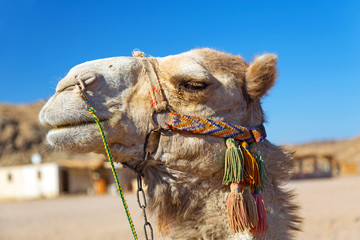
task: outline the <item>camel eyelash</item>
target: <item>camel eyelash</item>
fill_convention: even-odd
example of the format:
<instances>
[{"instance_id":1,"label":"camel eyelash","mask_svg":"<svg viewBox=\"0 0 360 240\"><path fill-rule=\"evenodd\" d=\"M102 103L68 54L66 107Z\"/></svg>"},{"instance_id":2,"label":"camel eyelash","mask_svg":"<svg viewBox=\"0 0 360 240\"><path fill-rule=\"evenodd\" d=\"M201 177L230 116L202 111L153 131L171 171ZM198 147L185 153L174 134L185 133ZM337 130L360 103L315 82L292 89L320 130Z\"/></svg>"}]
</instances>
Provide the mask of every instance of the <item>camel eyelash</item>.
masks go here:
<instances>
[{"instance_id":1,"label":"camel eyelash","mask_svg":"<svg viewBox=\"0 0 360 240\"><path fill-rule=\"evenodd\" d=\"M180 89L186 90L194 92L195 91L200 91L205 89L208 85L207 83L195 81L188 81L180 84Z\"/></svg>"}]
</instances>

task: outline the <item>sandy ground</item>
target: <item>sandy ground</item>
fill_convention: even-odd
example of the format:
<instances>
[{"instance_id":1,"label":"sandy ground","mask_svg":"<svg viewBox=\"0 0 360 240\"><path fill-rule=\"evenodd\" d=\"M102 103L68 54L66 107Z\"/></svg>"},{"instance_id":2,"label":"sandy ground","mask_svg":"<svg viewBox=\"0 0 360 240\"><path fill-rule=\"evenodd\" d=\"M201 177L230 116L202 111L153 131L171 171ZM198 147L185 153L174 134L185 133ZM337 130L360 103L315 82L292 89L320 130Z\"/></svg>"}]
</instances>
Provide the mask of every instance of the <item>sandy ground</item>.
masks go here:
<instances>
[{"instance_id":1,"label":"sandy ground","mask_svg":"<svg viewBox=\"0 0 360 240\"><path fill-rule=\"evenodd\" d=\"M48 200L40 200L16 202L0 202L0 240L38 240L47 239L56 240L60 239L91 240L99 240L132 239L131 232L119 197L107 196L71 196ZM295 188L298 194L297 200L302 208L300 214L304 219L303 232L296 235L296 239L303 240L360 240L360 176L355 177L345 177L334 179L306 180L290 182L286 188ZM139 238L144 240L143 227L143 219L134 194L130 194L126 196ZM154 227L155 239L161 239L156 229L156 223L155 219L150 219Z\"/></svg>"},{"instance_id":2,"label":"sandy ground","mask_svg":"<svg viewBox=\"0 0 360 240\"><path fill-rule=\"evenodd\" d=\"M294 188L298 194L297 200L301 207L300 214L304 219L302 227L303 231L297 235L296 239L303 240L360 240L360 176L344 177L332 179L302 180L290 182L287 187Z\"/></svg>"}]
</instances>

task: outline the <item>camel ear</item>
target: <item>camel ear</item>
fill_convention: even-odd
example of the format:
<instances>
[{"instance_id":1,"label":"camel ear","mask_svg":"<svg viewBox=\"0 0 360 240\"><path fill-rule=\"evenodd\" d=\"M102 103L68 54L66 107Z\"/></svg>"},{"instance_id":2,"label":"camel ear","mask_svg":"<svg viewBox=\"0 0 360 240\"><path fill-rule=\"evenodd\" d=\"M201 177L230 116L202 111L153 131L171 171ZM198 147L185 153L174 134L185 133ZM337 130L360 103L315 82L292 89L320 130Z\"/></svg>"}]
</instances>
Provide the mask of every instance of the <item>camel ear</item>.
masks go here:
<instances>
[{"instance_id":1,"label":"camel ear","mask_svg":"<svg viewBox=\"0 0 360 240\"><path fill-rule=\"evenodd\" d=\"M276 79L276 66L275 68L277 56L273 54L265 54L256 58L249 66L246 71L246 88L249 95L252 101L259 100L273 85Z\"/></svg>"}]
</instances>

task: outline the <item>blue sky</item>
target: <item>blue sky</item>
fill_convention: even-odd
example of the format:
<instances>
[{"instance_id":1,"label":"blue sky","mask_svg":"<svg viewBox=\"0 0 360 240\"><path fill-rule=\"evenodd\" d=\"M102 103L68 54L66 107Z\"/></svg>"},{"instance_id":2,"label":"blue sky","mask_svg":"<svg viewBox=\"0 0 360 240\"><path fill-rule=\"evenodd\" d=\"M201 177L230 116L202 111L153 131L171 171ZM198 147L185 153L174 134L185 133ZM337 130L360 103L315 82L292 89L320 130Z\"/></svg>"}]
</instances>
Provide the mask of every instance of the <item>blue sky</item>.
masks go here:
<instances>
[{"instance_id":1,"label":"blue sky","mask_svg":"<svg viewBox=\"0 0 360 240\"><path fill-rule=\"evenodd\" d=\"M88 60L116 56L129 56L134 48L138 48L154 56L163 56L179 53L197 47L209 47L242 56L250 62L254 56L267 52L278 54L279 77L275 86L263 100L263 105L268 121L266 126L270 140L276 143L299 143L316 140L338 139L353 137L360 134L360 60L360 1L179 1L70 1L0 0L0 70L1 74L0 103L28 103L48 98L53 94L57 83L67 72L73 66Z\"/></svg>"}]
</instances>

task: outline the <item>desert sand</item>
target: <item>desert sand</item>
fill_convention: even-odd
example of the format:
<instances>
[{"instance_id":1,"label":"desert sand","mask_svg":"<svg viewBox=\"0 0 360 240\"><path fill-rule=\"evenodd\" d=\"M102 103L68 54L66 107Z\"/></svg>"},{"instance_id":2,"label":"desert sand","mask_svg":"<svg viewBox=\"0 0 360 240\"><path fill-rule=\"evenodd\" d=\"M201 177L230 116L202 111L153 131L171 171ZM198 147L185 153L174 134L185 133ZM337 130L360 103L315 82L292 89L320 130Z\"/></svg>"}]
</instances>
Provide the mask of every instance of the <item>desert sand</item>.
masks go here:
<instances>
[{"instance_id":1,"label":"desert sand","mask_svg":"<svg viewBox=\"0 0 360 240\"><path fill-rule=\"evenodd\" d=\"M360 176L349 176L330 179L302 180L290 182L286 187L295 189L298 195L297 200L301 207L300 214L304 219L301 233L298 233L296 239L303 240L360 240L360 234Z\"/></svg>"},{"instance_id":2,"label":"desert sand","mask_svg":"<svg viewBox=\"0 0 360 240\"><path fill-rule=\"evenodd\" d=\"M66 196L55 199L9 202L0 202L0 240L34 240L51 239L98 240L133 239L120 198L109 195L102 196ZM330 179L322 179L293 181L286 185L286 189L295 189L298 195L297 200L301 206L300 214L304 219L302 230L304 231L297 234L295 239L302 240L360 240L360 176L352 176ZM126 198L135 224L139 239L144 239L143 226L143 219L134 194L127 194ZM149 219L154 228L154 239L163 239L157 231L155 219Z\"/></svg>"}]
</instances>

